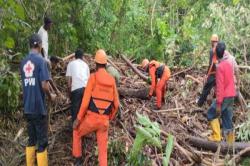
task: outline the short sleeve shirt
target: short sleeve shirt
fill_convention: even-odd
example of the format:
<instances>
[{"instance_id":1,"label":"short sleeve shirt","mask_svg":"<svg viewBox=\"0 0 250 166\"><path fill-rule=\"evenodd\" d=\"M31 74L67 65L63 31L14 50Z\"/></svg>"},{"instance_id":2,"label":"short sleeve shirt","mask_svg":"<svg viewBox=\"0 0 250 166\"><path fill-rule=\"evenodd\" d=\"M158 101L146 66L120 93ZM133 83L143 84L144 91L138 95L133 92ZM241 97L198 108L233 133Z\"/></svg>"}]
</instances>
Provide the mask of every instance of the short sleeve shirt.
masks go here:
<instances>
[{"instance_id":1,"label":"short sleeve shirt","mask_svg":"<svg viewBox=\"0 0 250 166\"><path fill-rule=\"evenodd\" d=\"M45 94L42 88L42 81L45 81L50 79L49 73L45 59L43 58L41 54L31 52L22 60L20 68L23 91L23 94L24 112L26 114L47 115L47 112L45 102Z\"/></svg>"},{"instance_id":2,"label":"short sleeve shirt","mask_svg":"<svg viewBox=\"0 0 250 166\"><path fill-rule=\"evenodd\" d=\"M45 59L48 59L48 32L43 28L45 27L41 26L38 32L38 33L42 40L42 46L44 53Z\"/></svg>"},{"instance_id":3,"label":"short sleeve shirt","mask_svg":"<svg viewBox=\"0 0 250 166\"><path fill-rule=\"evenodd\" d=\"M85 87L86 87L90 74L89 68L87 64L82 60L81 59L77 59L70 62L67 67L66 76L71 77L72 80L71 91Z\"/></svg>"}]
</instances>

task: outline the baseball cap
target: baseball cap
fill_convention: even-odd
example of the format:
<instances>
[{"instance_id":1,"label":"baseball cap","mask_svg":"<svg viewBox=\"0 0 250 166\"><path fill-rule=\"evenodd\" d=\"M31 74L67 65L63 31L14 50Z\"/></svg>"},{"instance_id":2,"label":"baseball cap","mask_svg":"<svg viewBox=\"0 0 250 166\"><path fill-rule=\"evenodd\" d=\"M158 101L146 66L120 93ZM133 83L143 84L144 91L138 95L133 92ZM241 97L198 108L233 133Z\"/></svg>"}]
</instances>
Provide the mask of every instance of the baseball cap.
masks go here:
<instances>
[{"instance_id":1,"label":"baseball cap","mask_svg":"<svg viewBox=\"0 0 250 166\"><path fill-rule=\"evenodd\" d=\"M36 33L34 34L32 34L29 40L30 47L37 47L39 43L40 45L42 42L41 37Z\"/></svg>"}]
</instances>

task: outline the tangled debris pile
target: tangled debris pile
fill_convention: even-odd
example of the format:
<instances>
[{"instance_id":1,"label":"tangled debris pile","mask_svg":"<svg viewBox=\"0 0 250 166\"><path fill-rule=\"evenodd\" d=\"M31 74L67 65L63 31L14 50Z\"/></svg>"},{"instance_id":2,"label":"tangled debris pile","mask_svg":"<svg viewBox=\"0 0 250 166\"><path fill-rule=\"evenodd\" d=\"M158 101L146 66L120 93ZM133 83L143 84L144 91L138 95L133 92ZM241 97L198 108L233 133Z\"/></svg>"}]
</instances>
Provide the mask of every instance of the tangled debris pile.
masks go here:
<instances>
[{"instance_id":1,"label":"tangled debris pile","mask_svg":"<svg viewBox=\"0 0 250 166\"><path fill-rule=\"evenodd\" d=\"M148 116L151 121L159 123L161 131L161 142L165 147L169 133L175 136L174 149L171 155L170 165L193 165L196 163L200 163L204 165L211 165L215 163L223 165L225 161L225 154L220 153L220 146L216 147L216 153L195 148L189 140L195 137L203 138L206 144L206 137L210 134L208 124L206 118L206 111L213 98L211 96L208 100L208 104L203 108L198 108L195 103L196 98L202 87L202 79L203 71L192 68L184 69L176 68L172 69L173 75L169 81L166 96L166 103L163 109L158 111L153 111L153 104L155 99L145 100L148 88L147 83L134 73L128 65L121 59L117 59L110 62L122 73L119 89L122 109L120 116L111 123L109 131L109 165L123 165L127 164L126 157L133 144L136 135L135 126L137 123L136 112L142 115ZM71 154L72 138L72 131L69 107L71 102L66 97L54 103L49 103L49 159L51 165L71 165L73 162ZM24 131L25 127L22 115L22 110L9 117L2 117L0 131L0 153L3 154L0 158L0 165L24 165L24 147L27 141L27 137ZM83 152L84 160L84 165L97 165L97 153L95 134L90 134L84 140ZM59 90L67 97L65 74L66 66L69 60L66 61L62 61L55 66L52 71L53 78ZM162 165L163 152L155 147L147 146L143 149L143 154L153 162L148 165ZM246 113L236 109L235 114L235 123L238 124L246 120ZM85 57L92 71L94 68L94 64L90 56Z\"/></svg>"}]
</instances>

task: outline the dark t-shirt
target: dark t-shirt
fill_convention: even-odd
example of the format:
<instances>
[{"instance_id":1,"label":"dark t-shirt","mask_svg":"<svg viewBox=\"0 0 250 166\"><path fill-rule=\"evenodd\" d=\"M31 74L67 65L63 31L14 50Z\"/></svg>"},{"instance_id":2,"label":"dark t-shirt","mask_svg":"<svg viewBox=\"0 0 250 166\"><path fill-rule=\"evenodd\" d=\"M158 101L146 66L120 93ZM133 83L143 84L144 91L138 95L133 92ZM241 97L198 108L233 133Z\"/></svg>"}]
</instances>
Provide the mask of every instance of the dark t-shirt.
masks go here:
<instances>
[{"instance_id":1,"label":"dark t-shirt","mask_svg":"<svg viewBox=\"0 0 250 166\"><path fill-rule=\"evenodd\" d=\"M40 54L32 52L31 52L22 60L20 68L23 90L24 114L25 113L26 114L47 115L47 112L45 102L45 93L43 92L42 85L42 81L45 81L50 79L46 61L44 59Z\"/></svg>"}]
</instances>

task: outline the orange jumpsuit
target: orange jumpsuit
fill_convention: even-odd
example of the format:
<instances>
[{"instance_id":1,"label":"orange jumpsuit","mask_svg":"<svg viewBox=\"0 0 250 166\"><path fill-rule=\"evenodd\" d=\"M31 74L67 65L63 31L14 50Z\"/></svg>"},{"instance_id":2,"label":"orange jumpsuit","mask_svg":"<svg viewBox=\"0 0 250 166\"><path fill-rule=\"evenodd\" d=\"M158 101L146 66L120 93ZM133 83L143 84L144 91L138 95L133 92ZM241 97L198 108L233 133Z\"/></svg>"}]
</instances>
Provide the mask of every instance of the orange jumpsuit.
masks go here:
<instances>
[{"instance_id":1,"label":"orange jumpsuit","mask_svg":"<svg viewBox=\"0 0 250 166\"><path fill-rule=\"evenodd\" d=\"M107 166L107 152L108 136L109 120L112 120L114 118L119 106L119 100L115 82L115 79L110 75L107 72L104 68L97 69L99 70L91 75L88 81L82 101L82 102L77 118L80 122L79 126L73 131L73 147L72 152L73 156L78 158L82 156L82 144L81 137L88 134L92 132L96 132L98 151L98 158L100 166Z\"/></svg>"},{"instance_id":2,"label":"orange jumpsuit","mask_svg":"<svg viewBox=\"0 0 250 166\"><path fill-rule=\"evenodd\" d=\"M149 74L151 78L151 85L150 89L149 96L152 96L155 90L157 100L156 105L158 109L161 109L162 101L166 100L164 98L165 94L167 81L170 77L171 73L169 68L167 66L163 65L158 62L154 60L152 60L149 64ZM161 80L158 80L159 79Z\"/></svg>"}]
</instances>

